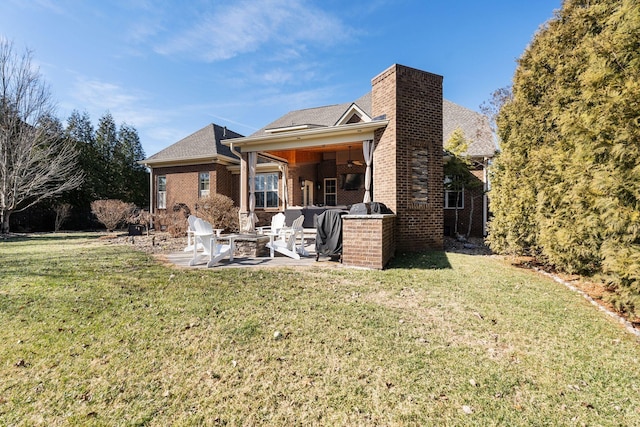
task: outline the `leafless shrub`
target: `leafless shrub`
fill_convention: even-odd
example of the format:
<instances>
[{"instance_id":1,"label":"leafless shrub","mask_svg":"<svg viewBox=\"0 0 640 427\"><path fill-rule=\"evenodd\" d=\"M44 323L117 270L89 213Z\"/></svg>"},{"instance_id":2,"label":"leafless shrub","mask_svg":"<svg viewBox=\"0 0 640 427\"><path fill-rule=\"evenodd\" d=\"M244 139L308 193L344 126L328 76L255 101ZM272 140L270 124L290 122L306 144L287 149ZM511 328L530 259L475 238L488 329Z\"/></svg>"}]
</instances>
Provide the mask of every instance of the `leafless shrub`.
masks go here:
<instances>
[{"instance_id":1,"label":"leafless shrub","mask_svg":"<svg viewBox=\"0 0 640 427\"><path fill-rule=\"evenodd\" d=\"M109 199L107 200L96 200L91 203L91 207L92 211L100 222L105 225L108 231L113 231L129 217L135 208L135 206L131 203L127 203L120 200Z\"/></svg>"},{"instance_id":2,"label":"leafless shrub","mask_svg":"<svg viewBox=\"0 0 640 427\"><path fill-rule=\"evenodd\" d=\"M55 232L58 232L61 228L62 224L68 219L71 213L72 206L68 203L63 203L55 206L54 211L56 215L55 219L54 228Z\"/></svg>"},{"instance_id":3,"label":"leafless shrub","mask_svg":"<svg viewBox=\"0 0 640 427\"><path fill-rule=\"evenodd\" d=\"M173 237L180 237L185 236L188 225L187 219L188 213L185 217L185 211L179 207L176 209L174 205L174 209L165 211L157 212L154 217L156 227L169 233Z\"/></svg>"},{"instance_id":4,"label":"leafless shrub","mask_svg":"<svg viewBox=\"0 0 640 427\"><path fill-rule=\"evenodd\" d=\"M215 193L207 197L201 199L197 206L197 216L212 224L213 227L223 229L230 232L237 232L239 229L239 224L238 207L234 206L233 200L225 195Z\"/></svg>"}]
</instances>

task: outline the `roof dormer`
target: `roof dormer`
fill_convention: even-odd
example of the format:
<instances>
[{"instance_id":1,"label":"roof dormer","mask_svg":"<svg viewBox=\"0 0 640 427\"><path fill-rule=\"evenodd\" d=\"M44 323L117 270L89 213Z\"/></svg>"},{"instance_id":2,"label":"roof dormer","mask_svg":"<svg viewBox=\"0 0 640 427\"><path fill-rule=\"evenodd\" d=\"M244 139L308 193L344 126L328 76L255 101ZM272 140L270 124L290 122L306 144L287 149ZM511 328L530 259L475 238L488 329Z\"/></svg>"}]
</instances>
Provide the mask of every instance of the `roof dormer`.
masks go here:
<instances>
[{"instance_id":1,"label":"roof dormer","mask_svg":"<svg viewBox=\"0 0 640 427\"><path fill-rule=\"evenodd\" d=\"M362 110L359 106L354 103L353 102L347 110L340 118L336 123L336 126L355 123L369 122L372 120L370 116Z\"/></svg>"}]
</instances>

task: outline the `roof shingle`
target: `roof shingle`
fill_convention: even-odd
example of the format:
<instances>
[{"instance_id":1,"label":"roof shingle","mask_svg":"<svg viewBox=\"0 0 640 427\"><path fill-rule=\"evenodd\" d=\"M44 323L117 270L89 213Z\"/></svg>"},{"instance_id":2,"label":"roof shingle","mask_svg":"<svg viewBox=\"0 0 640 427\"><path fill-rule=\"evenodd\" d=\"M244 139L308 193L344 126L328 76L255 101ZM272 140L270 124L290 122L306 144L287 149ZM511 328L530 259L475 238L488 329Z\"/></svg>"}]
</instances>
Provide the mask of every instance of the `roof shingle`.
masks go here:
<instances>
[{"instance_id":1,"label":"roof shingle","mask_svg":"<svg viewBox=\"0 0 640 427\"><path fill-rule=\"evenodd\" d=\"M489 124L487 117L479 113L443 99L443 145L450 137L452 132L457 128L461 128L466 138L470 141L468 154L475 157L493 157L497 148ZM261 136L267 134L266 130L302 125L308 125L325 127L334 126L354 103L371 117L372 113L371 91L352 103L346 103L292 111L283 116L254 133L250 136Z\"/></svg>"},{"instance_id":2,"label":"roof shingle","mask_svg":"<svg viewBox=\"0 0 640 427\"><path fill-rule=\"evenodd\" d=\"M224 156L234 158L236 157L227 146L223 145L221 141L226 139L243 137L241 135L228 129L212 123L175 143L146 159L145 161L166 161L204 157L211 157Z\"/></svg>"}]
</instances>

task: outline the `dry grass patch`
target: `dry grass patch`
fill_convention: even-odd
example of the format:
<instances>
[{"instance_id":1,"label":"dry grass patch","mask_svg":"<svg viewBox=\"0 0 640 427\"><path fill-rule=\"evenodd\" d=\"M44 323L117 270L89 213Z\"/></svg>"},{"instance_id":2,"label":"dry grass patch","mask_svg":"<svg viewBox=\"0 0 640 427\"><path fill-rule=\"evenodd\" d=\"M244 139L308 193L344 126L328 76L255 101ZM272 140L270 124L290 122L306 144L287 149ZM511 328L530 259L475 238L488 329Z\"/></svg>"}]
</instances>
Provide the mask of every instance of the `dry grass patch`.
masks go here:
<instances>
[{"instance_id":1,"label":"dry grass patch","mask_svg":"<svg viewBox=\"0 0 640 427\"><path fill-rule=\"evenodd\" d=\"M0 425L583 425L640 425L637 396L640 386L637 341L574 293L551 281L486 257L437 253L401 257L386 271L307 269L268 269L180 270L165 268L147 254L80 235L41 237L0 242L0 321L5 326L0 331L0 378Z\"/></svg>"}]
</instances>

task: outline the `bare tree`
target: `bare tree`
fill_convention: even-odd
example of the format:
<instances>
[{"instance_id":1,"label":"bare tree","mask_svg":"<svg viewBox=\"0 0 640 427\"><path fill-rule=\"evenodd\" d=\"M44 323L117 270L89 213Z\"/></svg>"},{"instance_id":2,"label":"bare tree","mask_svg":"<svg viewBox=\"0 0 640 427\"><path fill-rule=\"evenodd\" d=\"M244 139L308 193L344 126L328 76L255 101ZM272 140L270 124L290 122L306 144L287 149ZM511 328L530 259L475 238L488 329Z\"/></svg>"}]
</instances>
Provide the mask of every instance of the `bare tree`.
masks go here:
<instances>
[{"instance_id":1,"label":"bare tree","mask_svg":"<svg viewBox=\"0 0 640 427\"><path fill-rule=\"evenodd\" d=\"M483 102L480 106L481 113L487 117L489 121L489 124L494 135L498 136L497 127L497 122L498 116L502 107L513 99L512 87L510 86L497 89L491 94L491 98Z\"/></svg>"},{"instance_id":2,"label":"bare tree","mask_svg":"<svg viewBox=\"0 0 640 427\"><path fill-rule=\"evenodd\" d=\"M92 211L99 221L106 226L108 231L112 231L116 230L118 226L129 218L134 211L135 205L131 203L127 203L120 200L110 199L105 200L96 200L90 203Z\"/></svg>"},{"instance_id":3,"label":"bare tree","mask_svg":"<svg viewBox=\"0 0 640 427\"><path fill-rule=\"evenodd\" d=\"M57 232L61 230L62 224L71 216L72 205L68 203L57 204L54 208L55 215L54 231Z\"/></svg>"},{"instance_id":4,"label":"bare tree","mask_svg":"<svg viewBox=\"0 0 640 427\"><path fill-rule=\"evenodd\" d=\"M28 49L20 56L14 52L13 43L0 38L0 233L9 233L9 216L14 212L22 211L44 200L54 198L65 192L81 186L83 179L83 174L77 167L78 152L70 141L63 136L61 124L54 116L54 106L48 87L42 80L38 69L32 67L31 60L32 54Z\"/></svg>"}]
</instances>

